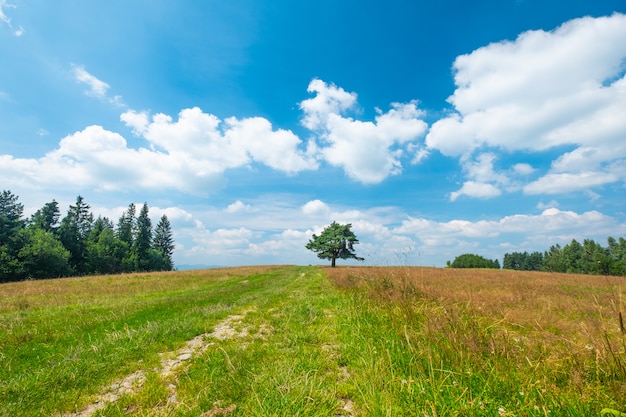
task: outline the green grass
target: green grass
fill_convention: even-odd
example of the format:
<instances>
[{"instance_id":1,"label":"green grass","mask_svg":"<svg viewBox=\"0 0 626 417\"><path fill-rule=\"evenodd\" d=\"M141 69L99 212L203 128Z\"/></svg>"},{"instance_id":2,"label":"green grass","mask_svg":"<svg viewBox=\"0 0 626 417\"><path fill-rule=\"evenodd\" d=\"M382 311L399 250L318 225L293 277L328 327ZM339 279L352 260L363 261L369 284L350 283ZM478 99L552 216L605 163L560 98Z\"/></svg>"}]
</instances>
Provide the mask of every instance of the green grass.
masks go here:
<instances>
[{"instance_id":1,"label":"green grass","mask_svg":"<svg viewBox=\"0 0 626 417\"><path fill-rule=\"evenodd\" d=\"M334 270L311 267L253 267L171 273L80 278L7 284L0 286L0 416L69 416L95 402L111 384L139 371L143 377L115 402L102 401L94 416L333 416L597 416L604 407L626 411L626 376L619 366L626 360L623 341L608 312L616 284L569 280L567 286L554 275L546 282L536 279L539 275L523 275L524 283L511 276L454 277L452 271L411 268L338 268ZM168 374L162 372L164 357L174 357L197 335L203 335L204 348ZM218 340L216 331L226 326L230 333ZM536 283L540 291L533 295L527 291ZM576 306L595 302L589 309ZM540 295L546 299L533 305Z\"/></svg>"}]
</instances>

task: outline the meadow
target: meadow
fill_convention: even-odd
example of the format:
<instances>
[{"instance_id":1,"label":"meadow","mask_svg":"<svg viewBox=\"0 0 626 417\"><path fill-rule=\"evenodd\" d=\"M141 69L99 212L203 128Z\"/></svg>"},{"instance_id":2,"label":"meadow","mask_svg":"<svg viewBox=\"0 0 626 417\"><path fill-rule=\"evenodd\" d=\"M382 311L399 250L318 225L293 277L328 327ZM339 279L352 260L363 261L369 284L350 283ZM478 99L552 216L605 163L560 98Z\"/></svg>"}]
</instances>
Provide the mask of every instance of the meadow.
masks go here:
<instances>
[{"instance_id":1,"label":"meadow","mask_svg":"<svg viewBox=\"0 0 626 417\"><path fill-rule=\"evenodd\" d=\"M623 278L531 272L405 267L337 267L264 266L17 282L0 285L0 415L74 417L107 416L581 416L619 415L626 410L626 342L624 325Z\"/></svg>"}]
</instances>

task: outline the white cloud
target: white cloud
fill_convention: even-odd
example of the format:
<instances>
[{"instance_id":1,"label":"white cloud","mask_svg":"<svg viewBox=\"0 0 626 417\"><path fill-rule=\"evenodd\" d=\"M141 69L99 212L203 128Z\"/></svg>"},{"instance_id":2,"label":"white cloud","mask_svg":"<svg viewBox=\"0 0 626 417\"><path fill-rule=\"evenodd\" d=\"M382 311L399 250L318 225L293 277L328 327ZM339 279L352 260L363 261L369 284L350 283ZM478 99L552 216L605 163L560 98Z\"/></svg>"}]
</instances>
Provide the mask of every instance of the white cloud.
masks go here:
<instances>
[{"instance_id":1,"label":"white cloud","mask_svg":"<svg viewBox=\"0 0 626 417\"><path fill-rule=\"evenodd\" d=\"M125 138L117 133L106 130L100 126L90 126L61 140L57 149L38 159L20 159L7 155L1 156L3 163L0 167L0 172L10 181L29 183L35 187L44 187L61 184L70 184L80 187L109 190L156 189L175 189L194 194L203 194L213 191L222 186L224 171L258 162L280 171L290 174L306 169L315 169L318 163L304 151L299 149L300 141L293 133L283 130L272 130L271 124L266 119L256 118L239 120L232 118L222 122L216 117L195 108L181 111L178 121L173 122L171 117L158 113L149 122L147 114L130 111L123 113L120 119L149 142L149 148L130 148Z\"/></svg>"},{"instance_id":2,"label":"white cloud","mask_svg":"<svg viewBox=\"0 0 626 417\"><path fill-rule=\"evenodd\" d=\"M463 184L460 190L450 193L450 201L455 201L459 197L465 195L465 196L481 198L490 198L498 196L502 193L498 188L491 184L473 181L468 181Z\"/></svg>"},{"instance_id":3,"label":"white cloud","mask_svg":"<svg viewBox=\"0 0 626 417\"><path fill-rule=\"evenodd\" d=\"M150 207L150 215L156 219L160 219L164 215L166 215L169 221L172 222L182 221L187 222L192 221L193 217L193 214L186 210L179 207L168 207L164 208L154 207Z\"/></svg>"},{"instance_id":4,"label":"white cloud","mask_svg":"<svg viewBox=\"0 0 626 417\"><path fill-rule=\"evenodd\" d=\"M227 206L225 210L227 213L234 214L232 213L248 212L252 210L251 206L246 204L245 204L239 200L238 200L233 203Z\"/></svg>"},{"instance_id":5,"label":"white cloud","mask_svg":"<svg viewBox=\"0 0 626 417\"><path fill-rule=\"evenodd\" d=\"M374 184L402 171L402 159L406 156L411 163L417 163L429 153L418 140L426 132L427 124L421 119L424 115L415 102L391 104L391 109L386 112L378 110L374 121L355 120L340 114L356 106L356 94L314 79L308 89L317 96L299 103L304 114L303 124L316 130L317 138L305 143L290 130L274 129L267 119L259 117L221 119L196 107L180 110L177 120L163 112L151 116L147 111L126 110L119 118L137 135L148 141L145 147L131 148L121 134L109 131L100 126L90 126L61 140L58 148L37 159L21 159L6 155L1 157L6 163L0 169L15 181L35 187L47 187L51 184L62 183L103 190L158 189L175 189L194 194L210 193L223 185L223 175L226 170L244 167L257 163L289 175L318 168L321 160L343 168L348 176L363 183ZM109 85L89 73L82 66L72 65L76 80L88 86L88 94L122 105L119 96L108 97Z\"/></svg>"},{"instance_id":6,"label":"white cloud","mask_svg":"<svg viewBox=\"0 0 626 417\"><path fill-rule=\"evenodd\" d=\"M310 82L306 92L317 94L314 98L306 99L300 103L300 108L305 115L301 123L310 130L324 129L328 116L332 114L339 114L346 110L353 108L356 103L357 97L356 93L347 93L344 89L333 84L328 84L319 79L315 79Z\"/></svg>"},{"instance_id":7,"label":"white cloud","mask_svg":"<svg viewBox=\"0 0 626 417\"><path fill-rule=\"evenodd\" d=\"M25 31L22 26L18 26L18 28L14 29L10 18L5 14L5 9L10 8L15 8L16 6L12 4L8 4L6 0L0 0L0 21L6 23L9 28L13 30L13 34L17 37L19 37L23 35Z\"/></svg>"},{"instance_id":8,"label":"white cloud","mask_svg":"<svg viewBox=\"0 0 626 417\"><path fill-rule=\"evenodd\" d=\"M307 215L329 215L330 209L327 204L318 199L307 202L307 203L301 207L302 212Z\"/></svg>"},{"instance_id":9,"label":"white cloud","mask_svg":"<svg viewBox=\"0 0 626 417\"><path fill-rule=\"evenodd\" d=\"M553 207L545 210L540 215L529 215L523 214L506 216L498 220L481 220L477 221L455 220L440 223L425 219L413 218L403 221L401 226L393 230L394 233L405 234L414 234L422 240L427 240L436 245L444 245L455 239L476 238L474 239L491 238L500 244L504 238L503 235L512 234L534 236L535 244L541 244L545 239L543 249L547 249L546 244L556 240L559 235L572 235L588 237L601 235L603 239L614 233L625 229L626 225L617 225L612 218L596 211L585 212L581 214L571 211L563 211Z\"/></svg>"},{"instance_id":10,"label":"white cloud","mask_svg":"<svg viewBox=\"0 0 626 417\"><path fill-rule=\"evenodd\" d=\"M254 237L254 231L241 227L230 229L221 228L214 231L204 229L196 230L193 236L193 243L189 249L192 255L200 258L208 256L214 257L221 262L225 259L241 256L249 248L251 239Z\"/></svg>"},{"instance_id":11,"label":"white cloud","mask_svg":"<svg viewBox=\"0 0 626 417\"><path fill-rule=\"evenodd\" d=\"M301 102L300 107L305 114L302 125L316 132L321 140L318 149L323 159L332 165L342 167L350 178L366 184L380 183L389 176L398 174L403 170L400 159L409 148L415 150L415 144L411 143L421 137L427 129L427 124L421 119L425 114L417 108L417 102L403 103L392 103L390 111L384 113L379 110L374 122L357 120L344 116L345 111L353 109L356 105L356 94L346 92L337 86L315 79L310 83L308 91L315 93L315 97ZM417 155L413 160L418 160L424 155Z\"/></svg>"},{"instance_id":12,"label":"white cloud","mask_svg":"<svg viewBox=\"0 0 626 417\"><path fill-rule=\"evenodd\" d=\"M526 176L531 174L535 172L535 170L530 164L524 163L520 163L513 165L512 169L516 174Z\"/></svg>"},{"instance_id":13,"label":"white cloud","mask_svg":"<svg viewBox=\"0 0 626 417\"><path fill-rule=\"evenodd\" d=\"M96 97L101 98L105 97L110 86L109 84L100 80L91 74L86 71L83 66L72 65L73 72L75 79L79 82L87 85L88 89L86 93L89 95Z\"/></svg>"},{"instance_id":14,"label":"white cloud","mask_svg":"<svg viewBox=\"0 0 626 417\"><path fill-rule=\"evenodd\" d=\"M6 0L0 0L0 21L2 21L10 25L10 20L6 15L4 11L5 8L14 7L13 5L7 4Z\"/></svg>"},{"instance_id":15,"label":"white cloud","mask_svg":"<svg viewBox=\"0 0 626 417\"><path fill-rule=\"evenodd\" d=\"M229 118L222 122L217 116L205 113L200 108L183 109L179 114L178 121L174 122L170 116L163 114L155 114L149 122L147 113L139 113L131 110L121 115L121 120L133 129L134 133L142 136L149 141L154 148L163 150L171 156L182 160L197 173L221 173L227 169L245 166L254 161L264 164L274 169L291 174L304 170L317 168L317 163L312 155L300 149L301 140L290 131L280 129L273 130L270 122L260 117L256 117L239 120L233 117Z\"/></svg>"},{"instance_id":16,"label":"white cloud","mask_svg":"<svg viewBox=\"0 0 626 417\"><path fill-rule=\"evenodd\" d=\"M524 32L514 40L494 43L457 58L454 63L456 91L448 100L454 106L455 112L433 124L426 138L426 145L448 156L467 158L478 149L495 148L511 151L523 150L537 152L563 145L575 146L575 150L560 157L553 165L552 171L527 188L527 192L543 192L541 186L556 179L561 188L554 184L545 190L550 193L566 192L604 184L626 178L604 173L606 166L626 157L626 148L623 144L626 135L626 79L624 75L626 58L626 15L616 13L610 17L574 19L549 32L540 30ZM568 174L570 178L593 179L572 184L557 180L566 178L556 173ZM527 167L523 170L528 174L532 173Z\"/></svg>"},{"instance_id":17,"label":"white cloud","mask_svg":"<svg viewBox=\"0 0 626 417\"><path fill-rule=\"evenodd\" d=\"M221 177L215 173L194 171L193 166L186 164L184 158L178 159L164 153L143 148L135 149L129 148L126 141L121 135L106 130L99 126L90 126L81 131L70 135L61 140L58 148L37 159L21 159L6 155L0 156L0 174L10 182L38 187L56 188L60 186L66 187L107 190L130 190L138 188L151 189L178 189L189 192L198 192L202 189L210 189L221 185Z\"/></svg>"},{"instance_id":18,"label":"white cloud","mask_svg":"<svg viewBox=\"0 0 626 417\"><path fill-rule=\"evenodd\" d=\"M318 164L309 148L309 152L303 152L298 150L301 140L290 131L279 129L274 131L269 121L260 117L256 117L240 120L233 118L226 119L227 129L224 134L225 138L237 146L245 150L254 161L262 163L274 169L291 174L304 170L317 168Z\"/></svg>"},{"instance_id":19,"label":"white cloud","mask_svg":"<svg viewBox=\"0 0 626 417\"><path fill-rule=\"evenodd\" d=\"M87 86L89 88L84 93L90 96L105 100L117 107L126 107L122 100L122 97L118 95L110 97L106 94L110 88L109 84L99 79L85 70L83 66L72 64L73 75L76 81Z\"/></svg>"},{"instance_id":20,"label":"white cloud","mask_svg":"<svg viewBox=\"0 0 626 417\"><path fill-rule=\"evenodd\" d=\"M592 172L581 172L579 173L550 173L529 184L524 187L524 193L529 194L555 194L571 192L587 188L598 186L617 181L619 178L615 175L610 173Z\"/></svg>"},{"instance_id":21,"label":"white cloud","mask_svg":"<svg viewBox=\"0 0 626 417\"><path fill-rule=\"evenodd\" d=\"M541 210L544 210L550 208L555 208L559 206L559 204L556 200L552 200L547 203L541 202L538 203L536 207Z\"/></svg>"},{"instance_id":22,"label":"white cloud","mask_svg":"<svg viewBox=\"0 0 626 417\"><path fill-rule=\"evenodd\" d=\"M517 175L524 174L533 169L528 164L517 164L513 166L509 172L497 172L493 166L497 158L495 154L488 152L479 155L473 160L468 158L464 158L463 165L463 169L466 175L469 180L464 183L461 189L450 194L450 200L454 201L459 197L463 195L470 197L483 198L492 198L501 195L501 188L506 188L511 190L516 188L513 177Z\"/></svg>"}]
</instances>

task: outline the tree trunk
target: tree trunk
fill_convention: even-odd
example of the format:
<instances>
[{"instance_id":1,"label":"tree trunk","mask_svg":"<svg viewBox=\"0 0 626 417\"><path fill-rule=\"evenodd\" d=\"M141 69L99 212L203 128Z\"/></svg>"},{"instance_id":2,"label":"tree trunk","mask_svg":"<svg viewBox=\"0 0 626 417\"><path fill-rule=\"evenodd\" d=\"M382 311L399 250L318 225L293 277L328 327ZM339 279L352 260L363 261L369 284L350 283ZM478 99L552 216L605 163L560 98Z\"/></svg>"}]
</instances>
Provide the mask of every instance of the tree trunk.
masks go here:
<instances>
[{"instance_id":1,"label":"tree trunk","mask_svg":"<svg viewBox=\"0 0 626 417\"><path fill-rule=\"evenodd\" d=\"M333 267L333 269L336 265L336 259L334 256L331 261L331 267Z\"/></svg>"}]
</instances>

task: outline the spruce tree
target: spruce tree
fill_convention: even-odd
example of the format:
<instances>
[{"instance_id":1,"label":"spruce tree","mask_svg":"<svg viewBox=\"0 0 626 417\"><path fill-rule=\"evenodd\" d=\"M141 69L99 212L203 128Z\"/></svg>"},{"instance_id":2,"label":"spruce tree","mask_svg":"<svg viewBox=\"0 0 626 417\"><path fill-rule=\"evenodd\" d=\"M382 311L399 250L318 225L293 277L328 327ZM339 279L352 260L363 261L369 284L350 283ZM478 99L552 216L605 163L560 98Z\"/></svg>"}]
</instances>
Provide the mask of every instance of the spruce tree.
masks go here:
<instances>
[{"instance_id":1,"label":"spruce tree","mask_svg":"<svg viewBox=\"0 0 626 417\"><path fill-rule=\"evenodd\" d=\"M59 226L60 212L58 204L54 199L53 201L45 204L42 208L38 210L31 216L30 225L40 229L54 234L57 233Z\"/></svg>"},{"instance_id":2,"label":"spruce tree","mask_svg":"<svg viewBox=\"0 0 626 417\"><path fill-rule=\"evenodd\" d=\"M60 238L63 245L70 253L70 263L74 270L79 274L87 273L86 254L87 238L92 228L94 220L93 215L90 211L90 206L85 203L82 196L78 196L75 205L70 205L67 215L62 220L59 229Z\"/></svg>"},{"instance_id":3,"label":"spruce tree","mask_svg":"<svg viewBox=\"0 0 626 417\"><path fill-rule=\"evenodd\" d=\"M158 252L163 259L163 265L157 269L172 270L173 268L173 262L172 257L175 245L172 234L171 225L166 215L163 215L156 227L154 235L153 244L154 249Z\"/></svg>"},{"instance_id":4,"label":"spruce tree","mask_svg":"<svg viewBox=\"0 0 626 417\"><path fill-rule=\"evenodd\" d=\"M136 259L137 270L142 271L147 271L151 269L150 264L150 252L152 245L152 225L149 216L149 209L147 203L144 203L137 219L137 232L134 241L134 252Z\"/></svg>"}]
</instances>

